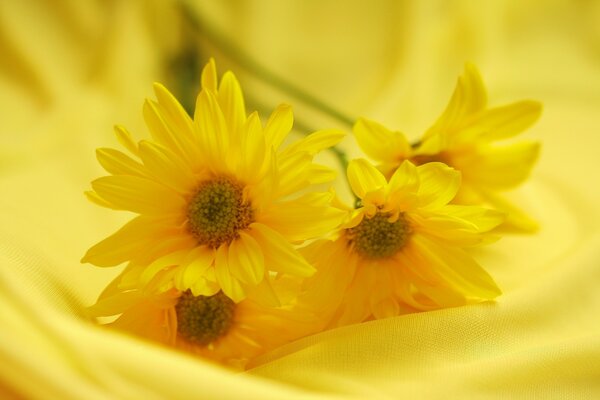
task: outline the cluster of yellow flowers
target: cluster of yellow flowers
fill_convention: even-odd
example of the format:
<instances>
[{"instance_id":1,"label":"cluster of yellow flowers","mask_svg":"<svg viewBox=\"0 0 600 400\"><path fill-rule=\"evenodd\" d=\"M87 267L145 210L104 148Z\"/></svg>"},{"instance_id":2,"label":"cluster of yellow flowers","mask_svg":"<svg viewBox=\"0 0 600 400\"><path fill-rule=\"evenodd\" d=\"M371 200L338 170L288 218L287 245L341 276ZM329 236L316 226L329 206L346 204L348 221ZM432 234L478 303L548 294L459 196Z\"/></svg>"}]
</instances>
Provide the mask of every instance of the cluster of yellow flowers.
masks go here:
<instances>
[{"instance_id":1,"label":"cluster of yellow flowers","mask_svg":"<svg viewBox=\"0 0 600 400\"><path fill-rule=\"evenodd\" d=\"M502 229L535 230L535 223L497 193L524 182L539 153L538 143L521 143L499 146L492 143L521 133L540 116L540 104L529 100L497 108L487 108L485 89L476 68L468 65L446 110L416 145L411 146L403 134L366 119L357 120L353 131L358 144L377 166L364 159L351 160L347 169L347 181L358 200L353 207L344 204L333 191L319 192L316 186L336 180L335 171L313 162L315 155L339 143L346 134L338 130L321 130L292 143L285 140L294 123L290 106L279 105L264 125L256 112L247 114L240 85L231 71L224 74L219 84L213 59L204 67L193 119L163 86L155 84L156 101L146 100L143 112L152 139L136 142L124 127L116 127L117 138L129 154L110 148L97 149L98 160L110 175L94 180L87 198L104 207L139 214L115 233L89 249L82 260L103 268L128 263L89 309L93 317L114 317L108 325L239 368L264 352L301 337L333 327L424 310L450 307L494 299L501 293L495 282L469 254L468 248L495 241Z\"/></svg>"}]
</instances>

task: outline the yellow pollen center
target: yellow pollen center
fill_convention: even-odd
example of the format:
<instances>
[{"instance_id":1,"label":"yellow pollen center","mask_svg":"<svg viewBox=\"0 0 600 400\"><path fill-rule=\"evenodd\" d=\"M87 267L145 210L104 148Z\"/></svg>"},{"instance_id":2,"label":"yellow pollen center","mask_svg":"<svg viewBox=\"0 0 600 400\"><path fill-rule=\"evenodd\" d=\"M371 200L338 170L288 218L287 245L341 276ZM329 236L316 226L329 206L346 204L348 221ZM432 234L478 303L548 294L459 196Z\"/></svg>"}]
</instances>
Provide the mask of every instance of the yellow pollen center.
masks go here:
<instances>
[{"instance_id":1,"label":"yellow pollen center","mask_svg":"<svg viewBox=\"0 0 600 400\"><path fill-rule=\"evenodd\" d=\"M189 230L201 244L216 248L224 243L228 243L239 237L238 231L247 227L253 222L253 211L250 203L243 199L243 185L227 177L219 177L212 180L202 182L189 203L187 213Z\"/></svg>"},{"instance_id":2,"label":"yellow pollen center","mask_svg":"<svg viewBox=\"0 0 600 400\"><path fill-rule=\"evenodd\" d=\"M224 294L220 292L212 296L195 296L188 290L182 294L175 307L177 318L177 330L179 335L191 343L196 345L205 346L226 335L233 323L235 306L235 303Z\"/></svg>"},{"instance_id":3,"label":"yellow pollen center","mask_svg":"<svg viewBox=\"0 0 600 400\"><path fill-rule=\"evenodd\" d=\"M361 223L355 227L346 230L346 234L350 244L353 246L357 253L366 258L373 259L385 258L393 255L403 248L407 241L410 231L410 227L403 214L400 214L397 220L389 223L390 213L379 212L372 217L365 216Z\"/></svg>"}]
</instances>

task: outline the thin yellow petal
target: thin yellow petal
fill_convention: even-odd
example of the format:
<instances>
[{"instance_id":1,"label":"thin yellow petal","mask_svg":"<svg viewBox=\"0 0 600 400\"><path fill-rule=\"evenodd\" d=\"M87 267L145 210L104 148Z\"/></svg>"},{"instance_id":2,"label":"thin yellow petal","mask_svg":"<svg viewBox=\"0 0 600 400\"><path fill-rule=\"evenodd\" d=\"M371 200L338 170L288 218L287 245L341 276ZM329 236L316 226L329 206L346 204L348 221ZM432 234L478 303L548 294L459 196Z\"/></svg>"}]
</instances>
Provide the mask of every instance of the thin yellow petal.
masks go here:
<instances>
[{"instance_id":1,"label":"thin yellow petal","mask_svg":"<svg viewBox=\"0 0 600 400\"><path fill-rule=\"evenodd\" d=\"M469 117L478 113L485 109L487 102L487 95L480 75L475 66L471 64L467 64L463 73L459 78L454 92L446 109L433 126L424 134L423 141L436 134L452 135L463 126Z\"/></svg>"},{"instance_id":2,"label":"thin yellow petal","mask_svg":"<svg viewBox=\"0 0 600 400\"><path fill-rule=\"evenodd\" d=\"M306 277L310 276L315 272L315 268L310 265L288 242L282 235L265 225L258 223L250 224L249 234L255 239L262 249L265 264L269 270L285 273L300 277Z\"/></svg>"},{"instance_id":3,"label":"thin yellow petal","mask_svg":"<svg viewBox=\"0 0 600 400\"><path fill-rule=\"evenodd\" d=\"M293 125L293 116L292 107L286 104L281 104L272 113L265 127L264 132L266 142L275 149L278 149L291 130Z\"/></svg>"},{"instance_id":4,"label":"thin yellow petal","mask_svg":"<svg viewBox=\"0 0 600 400\"><path fill-rule=\"evenodd\" d=\"M443 163L435 162L431 162L417 167L420 183L418 194L420 206L432 209L446 205L449 202L456 196L461 183L461 173Z\"/></svg>"},{"instance_id":5,"label":"thin yellow petal","mask_svg":"<svg viewBox=\"0 0 600 400\"><path fill-rule=\"evenodd\" d=\"M210 267L212 265L215 258L215 251L207 246L197 246L186 255L178 269L175 279L175 285L177 289L183 291L189 289L195 285L197 281L204 278L206 272Z\"/></svg>"},{"instance_id":6,"label":"thin yellow petal","mask_svg":"<svg viewBox=\"0 0 600 400\"><path fill-rule=\"evenodd\" d=\"M82 263L91 263L97 266L106 267L115 266L132 259L140 253L144 252L149 244L160 238L169 234L171 228L165 222L152 217L144 216L139 216L126 223L123 227L113 234L90 248L81 260Z\"/></svg>"},{"instance_id":7,"label":"thin yellow petal","mask_svg":"<svg viewBox=\"0 0 600 400\"><path fill-rule=\"evenodd\" d=\"M376 191L386 186L387 182L382 173L377 170L374 166L364 159L351 160L348 166L347 174L350 185L354 193L360 198L364 198L367 193L370 192Z\"/></svg>"},{"instance_id":8,"label":"thin yellow petal","mask_svg":"<svg viewBox=\"0 0 600 400\"><path fill-rule=\"evenodd\" d=\"M122 145L134 155L138 155L138 150L137 145L130 134L125 127L118 125L114 127L116 138Z\"/></svg>"},{"instance_id":9,"label":"thin yellow petal","mask_svg":"<svg viewBox=\"0 0 600 400\"><path fill-rule=\"evenodd\" d=\"M211 57L206 65L203 69L201 76L201 88L212 91L215 93L217 92L217 72L216 67L215 60Z\"/></svg>"},{"instance_id":10,"label":"thin yellow petal","mask_svg":"<svg viewBox=\"0 0 600 400\"><path fill-rule=\"evenodd\" d=\"M505 106L497 107L487 110L470 123L465 129L461 131L459 140L463 142L477 140L492 141L504 139L512 137L524 131L536 122L539 118L542 111L542 106L540 102L528 100L513 103Z\"/></svg>"},{"instance_id":11,"label":"thin yellow petal","mask_svg":"<svg viewBox=\"0 0 600 400\"><path fill-rule=\"evenodd\" d=\"M342 140L346 135L344 132L336 129L327 129L314 132L302 139L294 143L285 149L284 153L297 152L305 152L311 155L314 155L323 150L334 146Z\"/></svg>"},{"instance_id":12,"label":"thin yellow petal","mask_svg":"<svg viewBox=\"0 0 600 400\"><path fill-rule=\"evenodd\" d=\"M240 140L241 130L245 123L246 117L246 110L243 95L238 81L235 76L231 71L227 71L222 78L218 93L218 101L222 110L230 131L234 136L234 140Z\"/></svg>"},{"instance_id":13,"label":"thin yellow petal","mask_svg":"<svg viewBox=\"0 0 600 400\"><path fill-rule=\"evenodd\" d=\"M154 83L154 91L159 104L161 105L161 109L163 110L162 115L166 122L176 130L178 136L184 136L189 139L193 137L193 123L191 118L176 98L160 83Z\"/></svg>"},{"instance_id":14,"label":"thin yellow petal","mask_svg":"<svg viewBox=\"0 0 600 400\"><path fill-rule=\"evenodd\" d=\"M505 190L513 188L524 182L528 178L532 168L539 156L540 148L540 144L536 142L521 142L505 146L484 146L479 148L477 153L466 157L462 159L457 156L456 163L456 167L462 171L464 180L470 184L485 188L496 190Z\"/></svg>"},{"instance_id":15,"label":"thin yellow petal","mask_svg":"<svg viewBox=\"0 0 600 400\"><path fill-rule=\"evenodd\" d=\"M421 235L414 234L411 239L411 249L415 258L420 261L422 268L428 269L430 273L434 274L441 278L446 284L462 293L466 296L481 299L492 299L500 295L501 291L488 273L483 270L468 253L461 249L453 246L444 246L433 240Z\"/></svg>"},{"instance_id":16,"label":"thin yellow petal","mask_svg":"<svg viewBox=\"0 0 600 400\"><path fill-rule=\"evenodd\" d=\"M271 308L274 307L281 307L281 302L271 284L269 276L265 276L258 284L248 289L247 287L248 299L253 301L262 306Z\"/></svg>"},{"instance_id":17,"label":"thin yellow petal","mask_svg":"<svg viewBox=\"0 0 600 400\"><path fill-rule=\"evenodd\" d=\"M398 163L402 160L408 158L411 152L410 144L402 133L390 131L382 125L376 122L361 117L355 124L353 128L353 132L359 146L370 158L382 162Z\"/></svg>"},{"instance_id":18,"label":"thin yellow petal","mask_svg":"<svg viewBox=\"0 0 600 400\"><path fill-rule=\"evenodd\" d=\"M229 244L229 267L232 274L242 282L251 285L256 285L262 281L265 276L265 265L263 252L257 241L251 236L243 232L239 232L240 237Z\"/></svg>"},{"instance_id":19,"label":"thin yellow petal","mask_svg":"<svg viewBox=\"0 0 600 400\"><path fill-rule=\"evenodd\" d=\"M237 303L244 299L246 297L244 290L239 282L231 273L229 264L228 245L221 245L216 252L215 265L215 272L217 280L224 294Z\"/></svg>"},{"instance_id":20,"label":"thin yellow petal","mask_svg":"<svg viewBox=\"0 0 600 400\"><path fill-rule=\"evenodd\" d=\"M347 212L322 203L325 201L331 201L333 196L329 193L321 193L317 196L310 194L300 197L299 199L276 203L272 205L262 214L257 217L257 221L270 227L276 230L290 241L298 242L324 235L333 229L337 228L347 216Z\"/></svg>"},{"instance_id":21,"label":"thin yellow petal","mask_svg":"<svg viewBox=\"0 0 600 400\"><path fill-rule=\"evenodd\" d=\"M140 155L145 167L163 184L171 188L181 194L186 194L194 188L196 180L187 166L181 162L177 155L167 148L149 141L141 141L139 145Z\"/></svg>"},{"instance_id":22,"label":"thin yellow petal","mask_svg":"<svg viewBox=\"0 0 600 400\"><path fill-rule=\"evenodd\" d=\"M221 169L225 164L225 160L229 155L228 153L230 136L224 116L215 96L210 91L203 90L198 97L194 119L203 148L203 155L210 160L210 167L218 172L222 172Z\"/></svg>"},{"instance_id":23,"label":"thin yellow petal","mask_svg":"<svg viewBox=\"0 0 600 400\"><path fill-rule=\"evenodd\" d=\"M140 277L140 283L144 286L149 284L159 272L169 267L173 266L177 266L181 264L189 252L189 249L183 249L163 256L154 261L145 268L142 273Z\"/></svg>"},{"instance_id":24,"label":"thin yellow petal","mask_svg":"<svg viewBox=\"0 0 600 400\"><path fill-rule=\"evenodd\" d=\"M185 207L185 200L172 190L151 180L135 176L122 175L97 178L92 183L92 187L97 194L103 199L113 204L116 208L131 211L142 214L165 214L181 212Z\"/></svg>"},{"instance_id":25,"label":"thin yellow petal","mask_svg":"<svg viewBox=\"0 0 600 400\"><path fill-rule=\"evenodd\" d=\"M106 171L114 175L132 175L144 177L148 176L142 164L128 156L122 152L111 148L98 148L96 151L96 156L99 162Z\"/></svg>"},{"instance_id":26,"label":"thin yellow petal","mask_svg":"<svg viewBox=\"0 0 600 400\"><path fill-rule=\"evenodd\" d=\"M247 182L254 182L260 179L265 171L264 165L269 162L270 152L267 152L261 122L258 113L254 112L249 117L246 122L244 129L244 133L241 139L241 150L238 176L243 180Z\"/></svg>"}]
</instances>

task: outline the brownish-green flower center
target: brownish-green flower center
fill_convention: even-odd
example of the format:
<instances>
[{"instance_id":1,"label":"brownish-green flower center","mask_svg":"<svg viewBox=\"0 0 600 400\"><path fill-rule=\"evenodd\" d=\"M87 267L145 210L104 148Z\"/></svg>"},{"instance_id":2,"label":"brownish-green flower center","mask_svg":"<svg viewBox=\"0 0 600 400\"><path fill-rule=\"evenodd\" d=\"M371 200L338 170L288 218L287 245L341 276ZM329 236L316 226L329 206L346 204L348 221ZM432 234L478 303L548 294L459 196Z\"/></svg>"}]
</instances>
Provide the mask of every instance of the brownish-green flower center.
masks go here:
<instances>
[{"instance_id":1,"label":"brownish-green flower center","mask_svg":"<svg viewBox=\"0 0 600 400\"><path fill-rule=\"evenodd\" d=\"M182 294L175 307L177 318L177 330L179 335L191 343L196 345L205 346L213 342L226 334L232 326L234 318L235 303L224 294L220 292L212 296L195 296L188 290Z\"/></svg>"},{"instance_id":2,"label":"brownish-green flower center","mask_svg":"<svg viewBox=\"0 0 600 400\"><path fill-rule=\"evenodd\" d=\"M450 154L444 151L438 153L434 154L426 154L416 155L410 158L410 161L417 165L423 165L432 162L440 162L450 166L451 161Z\"/></svg>"},{"instance_id":3,"label":"brownish-green flower center","mask_svg":"<svg viewBox=\"0 0 600 400\"><path fill-rule=\"evenodd\" d=\"M389 221L391 213L378 212L372 217L364 217L360 224L353 228L347 229L346 234L349 242L354 248L357 253L366 258L373 259L385 258L395 254L404 247L410 233L410 227L403 214L394 222Z\"/></svg>"},{"instance_id":4,"label":"brownish-green flower center","mask_svg":"<svg viewBox=\"0 0 600 400\"><path fill-rule=\"evenodd\" d=\"M201 183L188 205L187 215L188 219L188 229L197 239L199 243L215 248L224 243L228 243L235 239L239 236L238 231L247 227L253 220L253 211L250 203L243 199L243 185L227 177L219 177Z\"/></svg>"}]
</instances>

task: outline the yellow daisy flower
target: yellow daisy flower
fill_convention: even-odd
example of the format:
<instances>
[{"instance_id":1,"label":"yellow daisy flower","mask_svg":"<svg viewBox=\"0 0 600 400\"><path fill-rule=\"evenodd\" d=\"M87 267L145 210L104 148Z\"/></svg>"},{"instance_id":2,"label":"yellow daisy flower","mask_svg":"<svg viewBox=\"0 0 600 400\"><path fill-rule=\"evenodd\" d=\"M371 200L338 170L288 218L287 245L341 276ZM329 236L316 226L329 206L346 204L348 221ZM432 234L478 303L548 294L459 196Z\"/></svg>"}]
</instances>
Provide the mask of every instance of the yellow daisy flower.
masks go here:
<instances>
[{"instance_id":1,"label":"yellow daisy flower","mask_svg":"<svg viewBox=\"0 0 600 400\"><path fill-rule=\"evenodd\" d=\"M526 180L539 154L540 143L530 141L499 145L493 142L514 137L532 125L541 115L541 103L526 100L495 108L488 108L486 91L479 73L473 65L468 64L458 82L453 95L446 109L433 126L428 129L418 144L412 147L402 133L390 130L375 122L365 119L358 120L354 127L354 133L358 143L366 154L381 163L378 167L388 178L402 162L407 159L418 165L434 161L446 163L462 173L462 187L453 202L459 204L483 204L508 213L504 227L524 231L533 231L538 227L535 222L498 193L514 188Z\"/></svg>"},{"instance_id":2,"label":"yellow daisy flower","mask_svg":"<svg viewBox=\"0 0 600 400\"><path fill-rule=\"evenodd\" d=\"M215 64L212 59L202 71L202 89L197 100L194 118L190 118L173 96L159 83L154 86L157 101L147 100L144 105L144 117L153 139L136 143L124 128L116 127L117 138L132 156L111 148L98 149L98 161L111 175L94 180L87 196L101 206L140 214L114 234L89 249L81 261L104 267L129 262L128 271L140 279L137 285L144 286L161 270L174 265L178 266L173 278L178 290L184 292L190 288L195 295L212 295L221 290L237 303L246 297L249 288L269 282L264 278L272 271L306 277L315 271L297 252L293 245L324 234L339 225L344 216L341 211L330 206L331 193L310 193L311 185L331 181L335 176L334 171L311 162L316 154L340 141L345 134L336 130L319 131L286 146L282 145L294 122L289 105L278 106L263 128L257 112L247 115L240 86L232 72L225 73L218 87Z\"/></svg>"},{"instance_id":3,"label":"yellow daisy flower","mask_svg":"<svg viewBox=\"0 0 600 400\"><path fill-rule=\"evenodd\" d=\"M173 268L159 272L154 280L143 289L123 290L118 288L117 280L101 295L97 303L88 309L91 317L119 317L105 325L241 370L251 360L259 355L293 340L314 332L314 316L290 306L275 308L265 307L248 299L236 303L221 291L209 296L194 296L190 290L180 291L172 287L168 289L161 288L162 274L169 275L173 273ZM279 295L285 298L286 287L275 285L283 293Z\"/></svg>"},{"instance_id":4,"label":"yellow daisy flower","mask_svg":"<svg viewBox=\"0 0 600 400\"><path fill-rule=\"evenodd\" d=\"M432 162L417 167L409 161L403 162L388 182L381 172L364 159L350 161L348 169L348 178L353 191L360 200L359 208L349 211L351 218L336 235L335 240L320 240L312 243L302 250L305 256L319 271L305 282L305 290L299 301L334 317L331 325L336 326L363 321L369 318L383 318L407 312L456 306L493 299L501 293L494 281L464 249L494 240L493 236L485 233L502 222L502 213L473 206L448 205L458 191L460 184L460 173L442 163Z\"/></svg>"}]
</instances>

